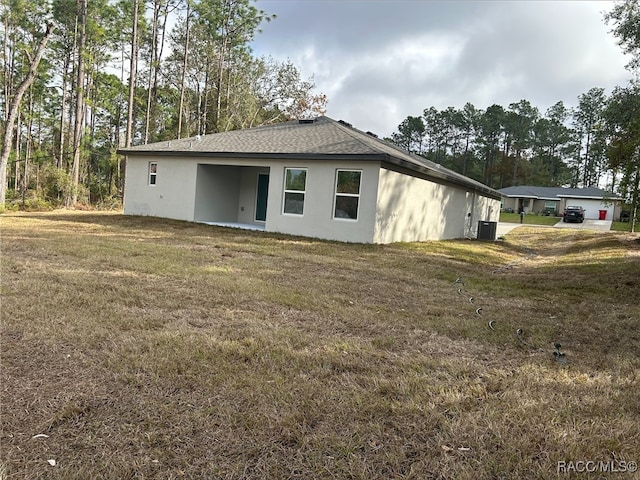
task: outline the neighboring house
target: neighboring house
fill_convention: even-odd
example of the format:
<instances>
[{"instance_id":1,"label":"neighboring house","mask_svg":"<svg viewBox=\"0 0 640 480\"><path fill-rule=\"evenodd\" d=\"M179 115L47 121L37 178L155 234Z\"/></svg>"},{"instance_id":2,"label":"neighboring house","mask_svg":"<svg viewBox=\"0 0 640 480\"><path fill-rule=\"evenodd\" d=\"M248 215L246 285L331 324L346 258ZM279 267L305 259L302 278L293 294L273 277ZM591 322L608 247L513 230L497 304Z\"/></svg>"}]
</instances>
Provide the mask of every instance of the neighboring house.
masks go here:
<instances>
[{"instance_id":1,"label":"neighboring house","mask_svg":"<svg viewBox=\"0 0 640 480\"><path fill-rule=\"evenodd\" d=\"M545 187L527 186L514 186L497 190L502 194L503 200L502 209L518 212L522 206L526 214L532 212L538 214L547 212L551 215L562 216L565 208L569 206L581 206L585 211L585 219L594 219L619 220L621 211L621 203L623 199L612 193L594 187L584 188Z\"/></svg>"},{"instance_id":2,"label":"neighboring house","mask_svg":"<svg viewBox=\"0 0 640 480\"><path fill-rule=\"evenodd\" d=\"M373 133L359 131L346 122L320 117L315 119L291 121L275 125L154 143L120 150L126 157L124 214L146 215L223 225L260 229L268 231L349 242L382 243L476 237L479 222L498 222L501 194L486 186L378 139Z\"/></svg>"}]
</instances>

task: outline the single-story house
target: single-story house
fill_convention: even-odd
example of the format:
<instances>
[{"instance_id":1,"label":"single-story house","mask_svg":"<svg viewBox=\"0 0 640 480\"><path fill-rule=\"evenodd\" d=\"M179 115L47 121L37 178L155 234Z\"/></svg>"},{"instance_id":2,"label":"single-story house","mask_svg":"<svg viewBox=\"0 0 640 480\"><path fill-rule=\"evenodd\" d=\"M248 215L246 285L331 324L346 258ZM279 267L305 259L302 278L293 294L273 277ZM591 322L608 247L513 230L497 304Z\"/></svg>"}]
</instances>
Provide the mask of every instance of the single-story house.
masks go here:
<instances>
[{"instance_id":1,"label":"single-story house","mask_svg":"<svg viewBox=\"0 0 640 480\"><path fill-rule=\"evenodd\" d=\"M546 213L556 216L561 216L567 206L581 206L585 211L585 219L594 219L619 220L621 211L621 204L622 198L610 192L594 187L580 188L523 186L513 186L498 190L503 197L502 210L510 210L518 213L522 207L525 213Z\"/></svg>"},{"instance_id":2,"label":"single-story house","mask_svg":"<svg viewBox=\"0 0 640 480\"><path fill-rule=\"evenodd\" d=\"M243 227L303 236L358 243L383 243L474 237L485 222L498 222L501 195L495 190L377 138L375 134L358 130L347 123L323 117L291 121L279 124L142 145L119 150L126 158L124 213L130 215L146 215L229 226Z\"/></svg>"}]
</instances>

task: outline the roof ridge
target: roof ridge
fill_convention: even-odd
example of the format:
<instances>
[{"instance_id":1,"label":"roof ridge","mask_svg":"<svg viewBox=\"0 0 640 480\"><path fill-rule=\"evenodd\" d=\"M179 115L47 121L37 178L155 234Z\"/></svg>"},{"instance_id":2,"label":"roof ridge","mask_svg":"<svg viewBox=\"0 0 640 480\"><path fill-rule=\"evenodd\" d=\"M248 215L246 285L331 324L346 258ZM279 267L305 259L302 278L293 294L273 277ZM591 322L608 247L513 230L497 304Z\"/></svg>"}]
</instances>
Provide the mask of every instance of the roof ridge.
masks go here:
<instances>
[{"instance_id":1,"label":"roof ridge","mask_svg":"<svg viewBox=\"0 0 640 480\"><path fill-rule=\"evenodd\" d=\"M418 161L427 165L434 166L437 168L443 169L447 168L435 162L429 160L422 156L412 152L386 140L377 136L370 135L370 134L348 124L346 122L342 123L333 119L329 119L336 123L350 134L354 138L364 145L367 146L371 146L366 142L374 142L396 151L402 154L407 155ZM357 135L353 134L348 130L354 130L359 134ZM386 152L382 151L383 154L389 154ZM366 141L362 139L366 137Z\"/></svg>"},{"instance_id":2,"label":"roof ridge","mask_svg":"<svg viewBox=\"0 0 640 480\"><path fill-rule=\"evenodd\" d=\"M336 126L337 126L362 145L368 148L372 148L371 145L363 140L362 136L366 135L368 140L370 139L375 141L382 142L386 145L390 145L388 143L383 141L376 137L374 137L344 121L339 121L334 119L330 117L325 116L317 118L325 118ZM383 154L388 154L381 150L377 150ZM355 131L355 133L351 131Z\"/></svg>"}]
</instances>

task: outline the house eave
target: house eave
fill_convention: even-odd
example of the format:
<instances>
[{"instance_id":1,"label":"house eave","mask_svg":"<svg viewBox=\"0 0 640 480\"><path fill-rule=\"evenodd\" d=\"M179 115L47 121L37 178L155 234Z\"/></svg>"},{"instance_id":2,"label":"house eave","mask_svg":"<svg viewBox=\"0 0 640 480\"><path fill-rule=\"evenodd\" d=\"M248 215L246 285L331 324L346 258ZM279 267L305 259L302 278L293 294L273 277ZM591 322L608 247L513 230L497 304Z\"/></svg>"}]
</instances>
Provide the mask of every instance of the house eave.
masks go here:
<instances>
[{"instance_id":1,"label":"house eave","mask_svg":"<svg viewBox=\"0 0 640 480\"><path fill-rule=\"evenodd\" d=\"M120 149L116 153L127 156L160 157L189 157L194 158L265 160L321 160L366 162L379 162L398 166L404 169L422 174L430 178L441 180L479 192L489 197L500 200L502 196L499 192L481 184L465 180L449 173L444 168L442 171L412 162L384 153L351 154L303 153L249 152L212 152L192 150L181 151L175 150L140 150Z\"/></svg>"},{"instance_id":2,"label":"house eave","mask_svg":"<svg viewBox=\"0 0 640 480\"><path fill-rule=\"evenodd\" d=\"M590 196L568 195L558 195L559 198L572 198L576 199L593 200L605 200L614 201L623 200L623 198L611 196Z\"/></svg>"},{"instance_id":3,"label":"house eave","mask_svg":"<svg viewBox=\"0 0 640 480\"><path fill-rule=\"evenodd\" d=\"M537 199L542 199L542 197L540 197L533 195L512 194L501 194L501 197L512 198L516 198Z\"/></svg>"},{"instance_id":4,"label":"house eave","mask_svg":"<svg viewBox=\"0 0 640 480\"><path fill-rule=\"evenodd\" d=\"M214 158L218 159L222 158L243 159L258 159L271 160L275 159L324 160L341 160L364 161L384 161L387 155L381 154L338 154L304 153L250 152L213 152L189 150L185 151L145 150L131 150L123 149L116 152L124 156L169 157L183 157Z\"/></svg>"}]
</instances>

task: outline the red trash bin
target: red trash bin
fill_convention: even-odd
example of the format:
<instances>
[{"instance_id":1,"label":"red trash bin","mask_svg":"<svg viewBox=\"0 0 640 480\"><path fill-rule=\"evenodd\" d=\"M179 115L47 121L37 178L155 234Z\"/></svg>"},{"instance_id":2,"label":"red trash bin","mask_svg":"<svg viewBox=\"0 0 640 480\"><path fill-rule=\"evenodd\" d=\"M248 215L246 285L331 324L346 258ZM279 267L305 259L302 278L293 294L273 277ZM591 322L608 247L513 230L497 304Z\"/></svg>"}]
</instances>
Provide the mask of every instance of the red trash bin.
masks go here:
<instances>
[{"instance_id":1,"label":"red trash bin","mask_svg":"<svg viewBox=\"0 0 640 480\"><path fill-rule=\"evenodd\" d=\"M607 210L599 210L599 220L606 220L606 218Z\"/></svg>"}]
</instances>

